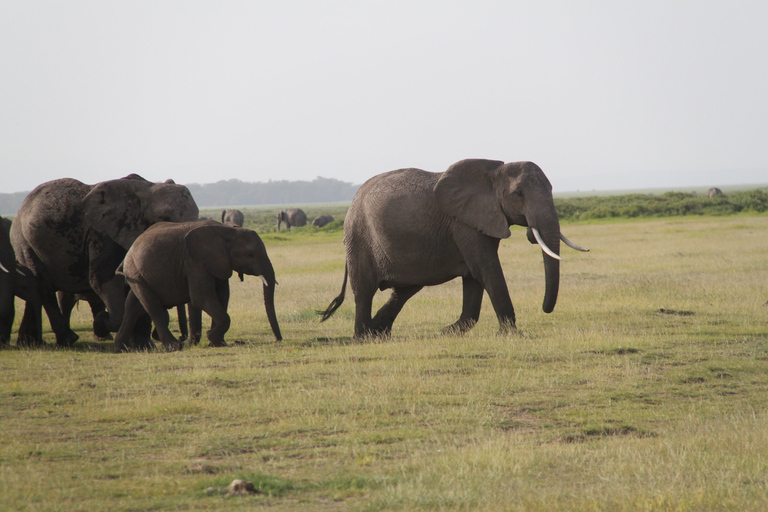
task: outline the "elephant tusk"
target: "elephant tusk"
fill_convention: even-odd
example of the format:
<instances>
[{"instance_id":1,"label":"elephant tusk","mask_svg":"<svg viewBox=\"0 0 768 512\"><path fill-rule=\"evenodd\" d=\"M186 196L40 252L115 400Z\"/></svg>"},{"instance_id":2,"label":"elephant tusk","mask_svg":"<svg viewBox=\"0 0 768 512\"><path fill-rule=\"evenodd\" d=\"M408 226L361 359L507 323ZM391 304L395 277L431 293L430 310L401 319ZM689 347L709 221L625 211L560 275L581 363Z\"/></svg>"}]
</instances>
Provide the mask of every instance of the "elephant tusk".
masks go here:
<instances>
[{"instance_id":1,"label":"elephant tusk","mask_svg":"<svg viewBox=\"0 0 768 512\"><path fill-rule=\"evenodd\" d=\"M4 265L0 262L0 269L2 269L5 273L9 273L10 275L10 271L7 269L6 269Z\"/></svg>"},{"instance_id":2,"label":"elephant tusk","mask_svg":"<svg viewBox=\"0 0 768 512\"><path fill-rule=\"evenodd\" d=\"M569 240L561 233L560 236L561 240L567 245L573 249L584 252L589 252L590 250L591 249L581 247L575 244Z\"/></svg>"},{"instance_id":3,"label":"elephant tusk","mask_svg":"<svg viewBox=\"0 0 768 512\"><path fill-rule=\"evenodd\" d=\"M262 275L258 276L260 277L262 281L264 286L267 287L269 286L269 284L266 278Z\"/></svg>"},{"instance_id":4,"label":"elephant tusk","mask_svg":"<svg viewBox=\"0 0 768 512\"><path fill-rule=\"evenodd\" d=\"M544 252L551 257L558 260L562 260L562 258L551 250L545 243L542 238L540 234L536 228L531 228L532 231L537 242L540 246L543 252Z\"/></svg>"}]
</instances>

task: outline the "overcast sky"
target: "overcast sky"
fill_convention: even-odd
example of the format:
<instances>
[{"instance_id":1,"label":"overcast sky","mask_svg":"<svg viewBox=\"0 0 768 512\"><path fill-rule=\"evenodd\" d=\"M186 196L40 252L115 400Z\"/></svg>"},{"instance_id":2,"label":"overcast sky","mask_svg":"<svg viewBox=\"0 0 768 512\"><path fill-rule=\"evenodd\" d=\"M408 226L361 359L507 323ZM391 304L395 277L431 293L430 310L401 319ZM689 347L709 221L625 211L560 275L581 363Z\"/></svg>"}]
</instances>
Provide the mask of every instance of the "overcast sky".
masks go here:
<instances>
[{"instance_id":1,"label":"overcast sky","mask_svg":"<svg viewBox=\"0 0 768 512\"><path fill-rule=\"evenodd\" d=\"M318 176L359 183L378 173L407 166L440 172L459 159L476 157L509 161L532 160L541 166L557 191L768 183L768 2L760 0L452 1L266 1L129 0L64 1L0 0L0 192L26 191L45 181L67 176L94 183L136 172L156 182L170 177L181 183L209 183L234 178L246 181L311 180Z\"/></svg>"}]
</instances>

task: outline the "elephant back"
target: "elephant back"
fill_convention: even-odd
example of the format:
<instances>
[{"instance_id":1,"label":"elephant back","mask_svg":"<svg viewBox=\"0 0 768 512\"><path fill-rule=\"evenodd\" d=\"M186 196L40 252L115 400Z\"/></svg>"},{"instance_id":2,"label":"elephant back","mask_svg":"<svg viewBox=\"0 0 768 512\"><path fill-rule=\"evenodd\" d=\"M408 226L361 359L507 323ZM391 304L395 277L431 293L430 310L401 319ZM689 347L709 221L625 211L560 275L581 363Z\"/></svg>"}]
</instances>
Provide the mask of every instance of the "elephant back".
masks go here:
<instances>
[{"instance_id":1,"label":"elephant back","mask_svg":"<svg viewBox=\"0 0 768 512\"><path fill-rule=\"evenodd\" d=\"M71 258L78 259L76 254L81 251L84 234L82 201L92 187L72 178L65 178L44 183L35 188L24 200L14 219L11 229L11 241L15 249L17 260L38 274L42 271L41 265L54 264L58 261Z\"/></svg>"}]
</instances>

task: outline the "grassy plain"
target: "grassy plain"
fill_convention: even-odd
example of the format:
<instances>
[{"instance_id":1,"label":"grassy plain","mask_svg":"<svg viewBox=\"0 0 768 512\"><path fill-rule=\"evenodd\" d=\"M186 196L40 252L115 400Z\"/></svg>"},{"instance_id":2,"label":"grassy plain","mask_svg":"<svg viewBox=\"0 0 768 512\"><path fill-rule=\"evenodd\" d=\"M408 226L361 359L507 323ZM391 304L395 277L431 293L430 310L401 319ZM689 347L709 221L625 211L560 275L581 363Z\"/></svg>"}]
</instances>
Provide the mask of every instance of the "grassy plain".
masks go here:
<instances>
[{"instance_id":1,"label":"grassy plain","mask_svg":"<svg viewBox=\"0 0 768 512\"><path fill-rule=\"evenodd\" d=\"M80 306L74 321L82 340L72 349L19 350L13 347L0 351L0 501L4 510L36 511L241 510L510 510L515 511L768 510L768 215L658 219L644 221L564 224L568 238L593 250L586 254L564 249L560 297L555 311L547 316L540 309L544 288L541 252L527 242L521 227L500 245L500 254L517 313L519 333L501 336L488 298L478 326L464 337L439 336L439 330L459 316L461 295L459 281L421 291L406 305L388 340L352 342L353 297L327 322L320 324L315 316L339 291L345 267L341 233L311 230L263 234L280 283L276 298L284 342L274 342L264 315L259 279L232 280L232 327L226 339L242 343L224 348L193 347L177 353L109 354L110 344L91 341L88 308ZM236 477L254 481L258 494L233 497L208 488L224 487Z\"/></svg>"}]
</instances>

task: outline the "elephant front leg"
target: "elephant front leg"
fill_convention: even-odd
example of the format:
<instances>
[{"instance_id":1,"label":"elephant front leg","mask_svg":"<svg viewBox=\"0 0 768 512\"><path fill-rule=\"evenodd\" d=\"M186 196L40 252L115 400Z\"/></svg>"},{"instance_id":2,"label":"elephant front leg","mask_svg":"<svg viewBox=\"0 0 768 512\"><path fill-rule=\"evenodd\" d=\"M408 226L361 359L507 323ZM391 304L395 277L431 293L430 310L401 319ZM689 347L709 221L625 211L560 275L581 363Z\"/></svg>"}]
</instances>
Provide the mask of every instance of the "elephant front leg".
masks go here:
<instances>
[{"instance_id":1,"label":"elephant front leg","mask_svg":"<svg viewBox=\"0 0 768 512\"><path fill-rule=\"evenodd\" d=\"M492 280L485 285L498 319L500 327L500 333L505 333L517 330L514 309L505 280L501 272L501 278Z\"/></svg>"},{"instance_id":2,"label":"elephant front leg","mask_svg":"<svg viewBox=\"0 0 768 512\"><path fill-rule=\"evenodd\" d=\"M462 334L468 331L474 327L479 319L482 303L484 289L481 283L471 276L462 276L463 293L462 312L459 319L454 323L446 327L442 330L442 334Z\"/></svg>"},{"instance_id":3,"label":"elephant front leg","mask_svg":"<svg viewBox=\"0 0 768 512\"><path fill-rule=\"evenodd\" d=\"M106 305L106 311L99 312L94 319L93 326L94 334L98 337L107 338L110 332L117 332L120 328L124 313L126 295L124 279L120 276L112 279L102 284L98 290L98 295Z\"/></svg>"},{"instance_id":4,"label":"elephant front leg","mask_svg":"<svg viewBox=\"0 0 768 512\"><path fill-rule=\"evenodd\" d=\"M220 347L227 346L224 336L229 329L231 323L231 319L227 312L230 293L228 280L216 280L215 285L215 300L207 300L207 306L203 308L211 317L211 328L206 334L211 347Z\"/></svg>"}]
</instances>

